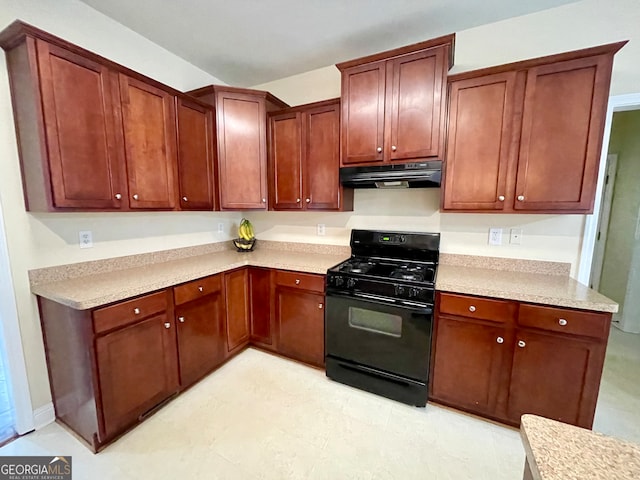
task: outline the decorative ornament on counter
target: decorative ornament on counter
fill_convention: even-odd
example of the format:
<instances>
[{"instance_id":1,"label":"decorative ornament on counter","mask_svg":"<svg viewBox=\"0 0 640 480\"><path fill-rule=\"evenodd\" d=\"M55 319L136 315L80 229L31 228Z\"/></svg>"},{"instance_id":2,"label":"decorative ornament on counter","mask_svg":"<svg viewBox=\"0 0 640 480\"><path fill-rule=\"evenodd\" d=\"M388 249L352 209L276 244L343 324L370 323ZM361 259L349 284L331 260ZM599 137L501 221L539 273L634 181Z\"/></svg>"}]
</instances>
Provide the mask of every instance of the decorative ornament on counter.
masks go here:
<instances>
[{"instance_id":1,"label":"decorative ornament on counter","mask_svg":"<svg viewBox=\"0 0 640 480\"><path fill-rule=\"evenodd\" d=\"M239 238L233 240L234 245L239 252L245 252L252 251L255 245L256 241L252 224L248 219L242 218L239 225L238 230Z\"/></svg>"}]
</instances>

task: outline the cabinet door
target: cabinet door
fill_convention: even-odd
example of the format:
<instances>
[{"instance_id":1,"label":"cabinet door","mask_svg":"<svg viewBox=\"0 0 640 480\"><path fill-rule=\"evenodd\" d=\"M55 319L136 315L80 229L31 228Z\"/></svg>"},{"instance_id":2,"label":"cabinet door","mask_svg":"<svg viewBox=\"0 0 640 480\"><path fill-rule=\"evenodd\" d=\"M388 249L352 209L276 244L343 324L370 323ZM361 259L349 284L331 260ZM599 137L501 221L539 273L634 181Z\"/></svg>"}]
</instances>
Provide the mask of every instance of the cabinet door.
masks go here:
<instances>
[{"instance_id":1,"label":"cabinet door","mask_svg":"<svg viewBox=\"0 0 640 480\"><path fill-rule=\"evenodd\" d=\"M604 344L557 335L547 335L520 329L516 335L516 342L508 400L508 419L518 423L522 414L530 413L591 429L598 392L604 356Z\"/></svg>"},{"instance_id":2,"label":"cabinet door","mask_svg":"<svg viewBox=\"0 0 640 480\"><path fill-rule=\"evenodd\" d=\"M501 372L507 365L506 360L511 352L511 335L508 329L440 315L437 321L431 397L445 403L479 413L495 416L497 403L501 387Z\"/></svg>"},{"instance_id":3,"label":"cabinet door","mask_svg":"<svg viewBox=\"0 0 640 480\"><path fill-rule=\"evenodd\" d=\"M249 271L250 303L251 335L251 341L271 345L273 344L273 331L271 323L271 273L270 269L252 268Z\"/></svg>"},{"instance_id":4,"label":"cabinet door","mask_svg":"<svg viewBox=\"0 0 640 480\"><path fill-rule=\"evenodd\" d=\"M561 211L565 212L592 213L595 194L595 183L597 178L612 59L611 55L606 55L550 64L530 69L527 76L517 177L515 210Z\"/></svg>"},{"instance_id":5,"label":"cabinet door","mask_svg":"<svg viewBox=\"0 0 640 480\"><path fill-rule=\"evenodd\" d=\"M276 319L278 327L278 351L295 359L318 366L324 366L324 295L283 287L276 287Z\"/></svg>"},{"instance_id":6,"label":"cabinet door","mask_svg":"<svg viewBox=\"0 0 640 480\"><path fill-rule=\"evenodd\" d=\"M391 161L404 161L439 156L443 147L444 118L445 108L444 100L446 84L445 48L434 48L414 54L403 56L387 63L387 77L391 82L391 93L387 95L387 138L385 138L386 154Z\"/></svg>"},{"instance_id":7,"label":"cabinet door","mask_svg":"<svg viewBox=\"0 0 640 480\"><path fill-rule=\"evenodd\" d=\"M180 206L181 210L213 210L215 206L215 196L214 192L215 178L214 167L215 151L213 138L214 134L213 111L185 98L177 97L178 169Z\"/></svg>"},{"instance_id":8,"label":"cabinet door","mask_svg":"<svg viewBox=\"0 0 640 480\"><path fill-rule=\"evenodd\" d=\"M450 86L450 98L448 138L443 197L443 210L503 210L506 204L513 204L513 199L507 191L507 174L512 137L513 109L516 75L515 71L452 82Z\"/></svg>"},{"instance_id":9,"label":"cabinet door","mask_svg":"<svg viewBox=\"0 0 640 480\"><path fill-rule=\"evenodd\" d=\"M302 149L301 116L299 112L270 116L270 130L269 163L272 189L271 194L271 207L275 210L303 210L302 171Z\"/></svg>"},{"instance_id":10,"label":"cabinet door","mask_svg":"<svg viewBox=\"0 0 640 480\"><path fill-rule=\"evenodd\" d=\"M249 298L248 291L248 268L243 269L224 274L225 288L226 322L227 346L227 351L231 352L245 345L249 340L250 336L248 302Z\"/></svg>"},{"instance_id":11,"label":"cabinet door","mask_svg":"<svg viewBox=\"0 0 640 480\"><path fill-rule=\"evenodd\" d=\"M304 200L307 210L336 210L340 209L341 191L339 176L340 159L339 134L339 105L337 104L311 109L303 114L303 136L305 140L303 150Z\"/></svg>"},{"instance_id":12,"label":"cabinet door","mask_svg":"<svg viewBox=\"0 0 640 480\"><path fill-rule=\"evenodd\" d=\"M347 69L342 74L342 115L341 119L342 165L383 162L385 102L386 76L385 60L372 63Z\"/></svg>"},{"instance_id":13,"label":"cabinet door","mask_svg":"<svg viewBox=\"0 0 640 480\"><path fill-rule=\"evenodd\" d=\"M136 421L138 417L177 391L178 381L175 335L174 324L163 313L96 339L96 352L105 436L110 436L119 432Z\"/></svg>"},{"instance_id":14,"label":"cabinet door","mask_svg":"<svg viewBox=\"0 0 640 480\"><path fill-rule=\"evenodd\" d=\"M116 135L117 122L114 112L118 101L117 76L106 67L53 45L37 40L38 62L51 182L53 206L57 208L118 209L124 204L121 199L127 195L122 188L124 184L124 156Z\"/></svg>"},{"instance_id":15,"label":"cabinet door","mask_svg":"<svg viewBox=\"0 0 640 480\"><path fill-rule=\"evenodd\" d=\"M266 209L267 192L266 112L264 98L247 94L223 91L217 92L216 105L218 140L218 154L221 209L239 210L246 209Z\"/></svg>"},{"instance_id":16,"label":"cabinet door","mask_svg":"<svg viewBox=\"0 0 640 480\"><path fill-rule=\"evenodd\" d=\"M179 358L180 382L183 387L190 385L223 361L225 357L226 347L224 340L224 304L221 292L217 292L201 299L190 302L176 308L178 348Z\"/></svg>"},{"instance_id":17,"label":"cabinet door","mask_svg":"<svg viewBox=\"0 0 640 480\"><path fill-rule=\"evenodd\" d=\"M174 209L176 202L176 131L174 105L174 97L170 93L140 81L120 74L120 83L124 138L129 188L129 204L131 208L166 209Z\"/></svg>"}]
</instances>

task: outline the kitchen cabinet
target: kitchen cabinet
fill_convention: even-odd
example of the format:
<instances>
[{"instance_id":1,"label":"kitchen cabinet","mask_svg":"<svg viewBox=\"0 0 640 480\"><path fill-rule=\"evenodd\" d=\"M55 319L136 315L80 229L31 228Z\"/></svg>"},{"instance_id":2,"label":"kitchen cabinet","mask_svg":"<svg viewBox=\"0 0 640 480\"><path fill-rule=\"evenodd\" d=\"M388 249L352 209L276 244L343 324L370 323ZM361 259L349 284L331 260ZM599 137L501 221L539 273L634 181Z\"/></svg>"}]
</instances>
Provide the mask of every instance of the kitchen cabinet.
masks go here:
<instances>
[{"instance_id":1,"label":"kitchen cabinet","mask_svg":"<svg viewBox=\"0 0 640 480\"><path fill-rule=\"evenodd\" d=\"M242 268L237 270L224 273L225 306L226 318L227 357L240 350L250 341L249 308L248 268Z\"/></svg>"},{"instance_id":2,"label":"kitchen cabinet","mask_svg":"<svg viewBox=\"0 0 640 480\"><path fill-rule=\"evenodd\" d=\"M353 189L343 189L339 180L340 157L339 130L339 99L335 99L287 109L269 115L269 174L270 210L353 210Z\"/></svg>"},{"instance_id":3,"label":"kitchen cabinet","mask_svg":"<svg viewBox=\"0 0 640 480\"><path fill-rule=\"evenodd\" d=\"M347 62L336 64L342 75L342 95L341 124L342 166L373 165L384 163L416 161L441 158L444 152L446 108L446 73L453 65L453 48L455 34Z\"/></svg>"},{"instance_id":4,"label":"kitchen cabinet","mask_svg":"<svg viewBox=\"0 0 640 480\"><path fill-rule=\"evenodd\" d=\"M129 190L129 203L131 208L162 209L173 209L176 204L176 182L177 178L175 104L174 95L148 83L120 74L120 91L122 108L123 140L125 149Z\"/></svg>"},{"instance_id":5,"label":"kitchen cabinet","mask_svg":"<svg viewBox=\"0 0 640 480\"><path fill-rule=\"evenodd\" d=\"M450 93L448 140L442 206L443 211L550 213L592 213L612 66L613 56L626 42L612 44L454 75L448 78Z\"/></svg>"},{"instance_id":6,"label":"kitchen cabinet","mask_svg":"<svg viewBox=\"0 0 640 480\"><path fill-rule=\"evenodd\" d=\"M300 361L320 367L324 366L324 276L296 272L276 271L275 276L275 315L278 332L278 352Z\"/></svg>"},{"instance_id":7,"label":"kitchen cabinet","mask_svg":"<svg viewBox=\"0 0 640 480\"><path fill-rule=\"evenodd\" d=\"M179 190L179 204L181 210L215 210L217 201L215 169L215 129L213 109L185 96L177 96L176 103L177 135L177 151Z\"/></svg>"},{"instance_id":8,"label":"kitchen cabinet","mask_svg":"<svg viewBox=\"0 0 640 480\"><path fill-rule=\"evenodd\" d=\"M226 355L224 302L222 290L222 275L215 275L174 287L174 294L179 366L181 387L185 387L192 384L224 361Z\"/></svg>"},{"instance_id":9,"label":"kitchen cabinet","mask_svg":"<svg viewBox=\"0 0 640 480\"><path fill-rule=\"evenodd\" d=\"M511 301L445 293L440 293L434 333L434 348L430 394L432 400L518 426L522 413L532 413L591 429L596 404L611 319L611 314L542 306Z\"/></svg>"},{"instance_id":10,"label":"kitchen cabinet","mask_svg":"<svg viewBox=\"0 0 640 480\"><path fill-rule=\"evenodd\" d=\"M249 307L250 311L250 338L251 342L267 348L274 348L273 333L274 329L272 323L271 307L272 303L272 270L263 268L250 267L248 273L250 303Z\"/></svg>"},{"instance_id":11,"label":"kitchen cabinet","mask_svg":"<svg viewBox=\"0 0 640 480\"><path fill-rule=\"evenodd\" d=\"M229 87L208 86L187 93L215 107L216 117L218 172L221 210L267 209L267 172L266 113L289 106L266 92Z\"/></svg>"}]
</instances>

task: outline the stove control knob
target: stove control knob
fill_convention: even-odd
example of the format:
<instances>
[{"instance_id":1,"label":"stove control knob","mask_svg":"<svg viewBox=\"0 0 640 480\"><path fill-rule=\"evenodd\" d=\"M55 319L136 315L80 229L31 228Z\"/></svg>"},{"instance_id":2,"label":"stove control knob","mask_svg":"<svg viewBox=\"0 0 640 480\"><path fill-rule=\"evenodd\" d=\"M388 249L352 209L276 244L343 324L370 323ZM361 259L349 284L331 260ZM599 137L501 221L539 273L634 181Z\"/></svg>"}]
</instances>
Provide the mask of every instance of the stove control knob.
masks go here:
<instances>
[{"instance_id":1,"label":"stove control knob","mask_svg":"<svg viewBox=\"0 0 640 480\"><path fill-rule=\"evenodd\" d=\"M347 281L347 285L346 283L347 288L351 288L355 286L356 284L356 280L352 278L349 278Z\"/></svg>"},{"instance_id":2,"label":"stove control knob","mask_svg":"<svg viewBox=\"0 0 640 480\"><path fill-rule=\"evenodd\" d=\"M400 243L405 243L406 241L406 237L404 235L400 235L399 239Z\"/></svg>"},{"instance_id":3,"label":"stove control knob","mask_svg":"<svg viewBox=\"0 0 640 480\"><path fill-rule=\"evenodd\" d=\"M336 276L334 279L335 286L340 286L344 284L344 278L341 276Z\"/></svg>"},{"instance_id":4,"label":"stove control knob","mask_svg":"<svg viewBox=\"0 0 640 480\"><path fill-rule=\"evenodd\" d=\"M411 288L409 291L409 296L413 298L418 297L420 290L416 288Z\"/></svg>"},{"instance_id":5,"label":"stove control knob","mask_svg":"<svg viewBox=\"0 0 640 480\"><path fill-rule=\"evenodd\" d=\"M405 293L405 287L401 285L396 285L395 288L395 294L398 295L404 295Z\"/></svg>"}]
</instances>

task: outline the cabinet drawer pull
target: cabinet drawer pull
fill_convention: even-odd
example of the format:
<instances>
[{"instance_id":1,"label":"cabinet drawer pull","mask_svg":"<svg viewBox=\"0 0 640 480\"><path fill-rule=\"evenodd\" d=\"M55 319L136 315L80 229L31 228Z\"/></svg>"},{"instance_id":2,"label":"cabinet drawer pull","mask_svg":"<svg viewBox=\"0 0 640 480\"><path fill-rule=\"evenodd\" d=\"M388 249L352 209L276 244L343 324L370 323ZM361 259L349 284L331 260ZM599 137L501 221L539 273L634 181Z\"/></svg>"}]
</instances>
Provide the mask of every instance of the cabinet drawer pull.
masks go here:
<instances>
[{"instance_id":1,"label":"cabinet drawer pull","mask_svg":"<svg viewBox=\"0 0 640 480\"><path fill-rule=\"evenodd\" d=\"M502 202L505 201L505 197L504 195L500 195L498 198L498 200Z\"/></svg>"},{"instance_id":2,"label":"cabinet drawer pull","mask_svg":"<svg viewBox=\"0 0 640 480\"><path fill-rule=\"evenodd\" d=\"M520 340L519 342L518 340L518 347L523 348L527 345L526 344L524 341Z\"/></svg>"},{"instance_id":3,"label":"cabinet drawer pull","mask_svg":"<svg viewBox=\"0 0 640 480\"><path fill-rule=\"evenodd\" d=\"M133 309L133 311L135 315L139 315L141 313L140 309L136 307L136 308Z\"/></svg>"},{"instance_id":4,"label":"cabinet drawer pull","mask_svg":"<svg viewBox=\"0 0 640 480\"><path fill-rule=\"evenodd\" d=\"M380 153L381 153L383 149L381 148L383 147L377 147L377 152Z\"/></svg>"},{"instance_id":5,"label":"cabinet drawer pull","mask_svg":"<svg viewBox=\"0 0 640 480\"><path fill-rule=\"evenodd\" d=\"M188 198L185 196L183 196L182 199L184 202L188 202Z\"/></svg>"},{"instance_id":6,"label":"cabinet drawer pull","mask_svg":"<svg viewBox=\"0 0 640 480\"><path fill-rule=\"evenodd\" d=\"M524 201L525 199L524 195L519 195L517 198L518 201Z\"/></svg>"},{"instance_id":7,"label":"cabinet drawer pull","mask_svg":"<svg viewBox=\"0 0 640 480\"><path fill-rule=\"evenodd\" d=\"M123 196L119 193L118 193L116 194L115 195L115 199L120 200L122 197Z\"/></svg>"},{"instance_id":8,"label":"cabinet drawer pull","mask_svg":"<svg viewBox=\"0 0 640 480\"><path fill-rule=\"evenodd\" d=\"M178 319L180 323L184 323L185 321L185 317L181 316L179 317L178 318Z\"/></svg>"},{"instance_id":9,"label":"cabinet drawer pull","mask_svg":"<svg viewBox=\"0 0 640 480\"><path fill-rule=\"evenodd\" d=\"M391 148L391 150L395 152L397 149L398 148L394 145L392 145Z\"/></svg>"},{"instance_id":10,"label":"cabinet drawer pull","mask_svg":"<svg viewBox=\"0 0 640 480\"><path fill-rule=\"evenodd\" d=\"M295 282L296 285L299 285L300 283L300 279L296 279Z\"/></svg>"},{"instance_id":11,"label":"cabinet drawer pull","mask_svg":"<svg viewBox=\"0 0 640 480\"><path fill-rule=\"evenodd\" d=\"M498 336L496 340L498 344L502 344L504 341L503 337Z\"/></svg>"},{"instance_id":12,"label":"cabinet drawer pull","mask_svg":"<svg viewBox=\"0 0 640 480\"><path fill-rule=\"evenodd\" d=\"M203 286L198 286L198 288L199 292L203 292L204 289Z\"/></svg>"},{"instance_id":13,"label":"cabinet drawer pull","mask_svg":"<svg viewBox=\"0 0 640 480\"><path fill-rule=\"evenodd\" d=\"M319 309L322 309L323 308L323 304L321 303L319 303L318 306Z\"/></svg>"},{"instance_id":14,"label":"cabinet drawer pull","mask_svg":"<svg viewBox=\"0 0 640 480\"><path fill-rule=\"evenodd\" d=\"M476 311L476 307L474 305L470 305L472 306L469 306L469 310L470 312L474 312Z\"/></svg>"},{"instance_id":15,"label":"cabinet drawer pull","mask_svg":"<svg viewBox=\"0 0 640 480\"><path fill-rule=\"evenodd\" d=\"M558 321L559 325L562 326L566 326L568 322L567 321L566 319L562 318L561 317Z\"/></svg>"},{"instance_id":16,"label":"cabinet drawer pull","mask_svg":"<svg viewBox=\"0 0 640 480\"><path fill-rule=\"evenodd\" d=\"M138 200L139 198L138 194L135 194L132 196L134 200Z\"/></svg>"},{"instance_id":17,"label":"cabinet drawer pull","mask_svg":"<svg viewBox=\"0 0 640 480\"><path fill-rule=\"evenodd\" d=\"M168 329L170 328L171 324L169 322L165 322L164 325L165 328Z\"/></svg>"}]
</instances>

